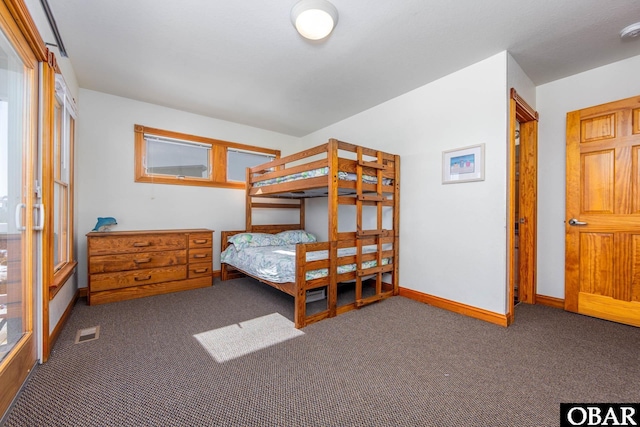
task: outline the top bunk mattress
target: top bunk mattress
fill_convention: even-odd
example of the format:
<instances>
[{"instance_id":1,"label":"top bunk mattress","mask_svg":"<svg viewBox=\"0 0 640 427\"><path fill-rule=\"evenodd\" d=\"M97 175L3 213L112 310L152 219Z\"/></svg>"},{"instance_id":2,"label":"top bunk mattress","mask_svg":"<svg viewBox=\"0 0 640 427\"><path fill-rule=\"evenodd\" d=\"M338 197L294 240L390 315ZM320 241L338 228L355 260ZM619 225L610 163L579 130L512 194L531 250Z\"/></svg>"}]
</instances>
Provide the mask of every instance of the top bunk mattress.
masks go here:
<instances>
[{"instance_id":1,"label":"top bunk mattress","mask_svg":"<svg viewBox=\"0 0 640 427\"><path fill-rule=\"evenodd\" d=\"M329 171L329 167L323 167L312 170L301 172L256 182L252 186L258 187L289 182L312 178L314 178L328 175ZM355 173L339 171L338 174L338 179L345 181L357 181L357 176ZM362 179L364 183L375 184L377 183L377 178L369 175L362 175ZM384 185L392 185L393 180L389 178L383 178L382 183Z\"/></svg>"}]
</instances>

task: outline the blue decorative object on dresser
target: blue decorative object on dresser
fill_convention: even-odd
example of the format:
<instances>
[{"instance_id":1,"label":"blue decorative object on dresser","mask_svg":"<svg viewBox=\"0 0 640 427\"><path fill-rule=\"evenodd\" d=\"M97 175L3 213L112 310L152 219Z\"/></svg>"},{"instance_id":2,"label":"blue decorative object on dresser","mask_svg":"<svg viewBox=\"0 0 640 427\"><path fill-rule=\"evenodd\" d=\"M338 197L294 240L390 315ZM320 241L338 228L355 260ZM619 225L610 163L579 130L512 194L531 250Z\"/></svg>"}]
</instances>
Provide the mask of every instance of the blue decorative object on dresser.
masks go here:
<instances>
[{"instance_id":1,"label":"blue decorative object on dresser","mask_svg":"<svg viewBox=\"0 0 640 427\"><path fill-rule=\"evenodd\" d=\"M117 222L115 218L111 217L98 217L96 226L91 230L94 231L98 231L100 232L105 231L109 231L109 228L113 225L117 225Z\"/></svg>"}]
</instances>

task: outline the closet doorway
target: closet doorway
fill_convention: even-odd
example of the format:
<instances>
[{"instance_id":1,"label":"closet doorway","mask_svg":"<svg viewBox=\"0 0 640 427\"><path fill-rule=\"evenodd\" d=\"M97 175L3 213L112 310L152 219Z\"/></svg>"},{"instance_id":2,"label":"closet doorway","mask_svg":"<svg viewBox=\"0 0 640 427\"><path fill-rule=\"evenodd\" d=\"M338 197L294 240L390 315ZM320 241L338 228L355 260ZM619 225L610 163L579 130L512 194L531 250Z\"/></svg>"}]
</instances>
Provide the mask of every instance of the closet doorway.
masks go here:
<instances>
[{"instance_id":1,"label":"closet doorway","mask_svg":"<svg viewBox=\"0 0 640 427\"><path fill-rule=\"evenodd\" d=\"M536 304L536 245L537 223L537 151L538 113L527 104L512 87L510 95L510 114L508 162L509 195L508 222L511 226L507 234L508 254L508 278L507 325L513 322L515 303L522 303Z\"/></svg>"}]
</instances>

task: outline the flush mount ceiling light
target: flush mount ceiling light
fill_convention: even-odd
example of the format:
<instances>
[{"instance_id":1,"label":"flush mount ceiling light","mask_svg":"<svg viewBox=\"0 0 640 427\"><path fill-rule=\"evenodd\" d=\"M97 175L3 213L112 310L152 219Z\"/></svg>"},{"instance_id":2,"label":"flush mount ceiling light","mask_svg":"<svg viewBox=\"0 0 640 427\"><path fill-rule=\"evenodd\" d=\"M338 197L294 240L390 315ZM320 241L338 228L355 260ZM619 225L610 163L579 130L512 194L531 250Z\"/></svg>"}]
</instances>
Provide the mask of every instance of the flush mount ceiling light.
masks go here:
<instances>
[{"instance_id":1,"label":"flush mount ceiling light","mask_svg":"<svg viewBox=\"0 0 640 427\"><path fill-rule=\"evenodd\" d=\"M337 23L338 19L338 13L336 8L328 0L301 0L292 7L291 14L292 23L300 34L304 37L311 40L319 40L324 38L329 35Z\"/></svg>"},{"instance_id":2,"label":"flush mount ceiling light","mask_svg":"<svg viewBox=\"0 0 640 427\"><path fill-rule=\"evenodd\" d=\"M634 24L632 24L626 27L621 31L620 36L622 39L626 39L633 38L640 36L640 22Z\"/></svg>"}]
</instances>

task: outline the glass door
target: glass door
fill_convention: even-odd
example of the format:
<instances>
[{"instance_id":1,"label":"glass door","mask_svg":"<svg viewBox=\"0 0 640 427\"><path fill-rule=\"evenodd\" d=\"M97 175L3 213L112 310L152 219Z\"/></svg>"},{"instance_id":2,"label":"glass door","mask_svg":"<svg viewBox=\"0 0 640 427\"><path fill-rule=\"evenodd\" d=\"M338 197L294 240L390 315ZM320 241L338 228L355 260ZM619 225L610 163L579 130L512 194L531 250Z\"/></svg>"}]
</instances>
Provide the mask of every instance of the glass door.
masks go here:
<instances>
[{"instance_id":1,"label":"glass door","mask_svg":"<svg viewBox=\"0 0 640 427\"><path fill-rule=\"evenodd\" d=\"M37 61L2 2L0 4L0 313L0 417L4 413L36 361L36 341L34 333L34 302L36 281L35 268L33 220L34 204L33 182L37 156L36 143L37 95Z\"/></svg>"}]
</instances>

